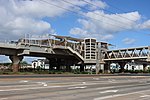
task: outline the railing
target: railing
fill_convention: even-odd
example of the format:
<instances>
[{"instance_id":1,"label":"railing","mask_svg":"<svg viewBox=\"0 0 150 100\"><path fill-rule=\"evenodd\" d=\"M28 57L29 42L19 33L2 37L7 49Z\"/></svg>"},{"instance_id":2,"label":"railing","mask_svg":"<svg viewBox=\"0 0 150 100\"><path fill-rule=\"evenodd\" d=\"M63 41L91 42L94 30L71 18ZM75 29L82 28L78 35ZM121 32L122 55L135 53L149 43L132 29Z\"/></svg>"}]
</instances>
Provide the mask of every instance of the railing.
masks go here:
<instances>
[{"instance_id":1,"label":"railing","mask_svg":"<svg viewBox=\"0 0 150 100\"><path fill-rule=\"evenodd\" d=\"M72 53L76 54L83 62L84 58L80 55L82 54L78 54L80 53L74 50L70 47L67 47L67 49L69 49Z\"/></svg>"}]
</instances>

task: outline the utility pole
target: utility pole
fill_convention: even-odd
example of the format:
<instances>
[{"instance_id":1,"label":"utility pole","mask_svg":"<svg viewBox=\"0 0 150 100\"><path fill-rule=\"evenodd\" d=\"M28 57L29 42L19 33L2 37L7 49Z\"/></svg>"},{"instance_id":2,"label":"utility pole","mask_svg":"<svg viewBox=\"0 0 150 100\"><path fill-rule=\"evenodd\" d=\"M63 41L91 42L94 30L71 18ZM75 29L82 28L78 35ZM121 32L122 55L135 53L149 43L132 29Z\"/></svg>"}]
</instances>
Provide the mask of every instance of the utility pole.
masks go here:
<instances>
[{"instance_id":1,"label":"utility pole","mask_svg":"<svg viewBox=\"0 0 150 100\"><path fill-rule=\"evenodd\" d=\"M96 74L99 74L100 68L100 64L101 52L101 43L99 43L97 44L96 53Z\"/></svg>"}]
</instances>

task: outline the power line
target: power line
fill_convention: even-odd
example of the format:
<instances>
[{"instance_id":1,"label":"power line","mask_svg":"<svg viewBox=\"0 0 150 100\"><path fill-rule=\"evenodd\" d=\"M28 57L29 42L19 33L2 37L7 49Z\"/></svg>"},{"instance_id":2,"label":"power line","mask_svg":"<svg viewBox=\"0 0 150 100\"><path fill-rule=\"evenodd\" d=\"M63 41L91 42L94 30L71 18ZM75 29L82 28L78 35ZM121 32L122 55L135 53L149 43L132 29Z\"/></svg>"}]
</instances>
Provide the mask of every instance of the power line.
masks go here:
<instances>
[{"instance_id":1,"label":"power line","mask_svg":"<svg viewBox=\"0 0 150 100\"><path fill-rule=\"evenodd\" d=\"M60 8L64 10L69 11L76 14L76 12L72 10L62 7L57 5L44 0L39 0L47 4L54 6L58 8Z\"/></svg>"},{"instance_id":2,"label":"power line","mask_svg":"<svg viewBox=\"0 0 150 100\"><path fill-rule=\"evenodd\" d=\"M104 21L91 17L87 16L84 15L84 14L76 12L76 11L71 10L67 8L62 7L57 5L44 0L39 0L47 4L52 5L61 9L63 9L70 12L77 14L82 16L87 17L91 19L96 20L102 22ZM104 23L107 24L108 24L119 27L126 30L128 30L130 29L122 27L119 25L114 24L106 22ZM64 1L65 0L63 0L63 1Z\"/></svg>"},{"instance_id":3,"label":"power line","mask_svg":"<svg viewBox=\"0 0 150 100\"><path fill-rule=\"evenodd\" d=\"M80 0L82 1L93 6L98 7L100 7L92 3L85 0ZM125 17L118 14L118 16L120 16L120 17L133 22L135 21L130 19L126 17ZM114 12L104 9L103 10L110 13L114 13Z\"/></svg>"},{"instance_id":4,"label":"power line","mask_svg":"<svg viewBox=\"0 0 150 100\"><path fill-rule=\"evenodd\" d=\"M115 6L107 2L107 4L113 8L114 8L119 11L126 12L126 11ZM136 16L132 15L132 16L136 18Z\"/></svg>"},{"instance_id":5,"label":"power line","mask_svg":"<svg viewBox=\"0 0 150 100\"><path fill-rule=\"evenodd\" d=\"M116 21L120 23L120 25L123 23L124 24L128 24L128 23L120 22L122 21L116 20L114 19L100 14L93 12L92 13L96 15L101 16L104 18L104 17L108 19L110 19L114 21ZM72 3L68 1L64 0L61 1L65 1L63 2L70 4L74 6L76 6L85 10L90 11L90 10L84 7L79 6Z\"/></svg>"},{"instance_id":6,"label":"power line","mask_svg":"<svg viewBox=\"0 0 150 100\"><path fill-rule=\"evenodd\" d=\"M56 7L62 9L76 14L79 15L90 18L91 19L96 20L102 22L104 21L91 17L87 16L82 13L80 13L70 9L62 7L63 6L59 6L53 3L47 2L49 1L41 0L40 1L45 3ZM106 22L105 23L105 24L109 24L115 26L117 26L121 28L126 30L130 30L130 29L122 27L118 25ZM141 33L139 32L135 30L137 33ZM131 31L133 31L132 29ZM65 0L63 0L63 1L64 1ZM75 5L75 4L74 3L74 5ZM76 4L76 6L77 6L77 5ZM96 5L95 4L95 6L96 6ZM80 7L80 6L79 5L79 7ZM147 34L147 33L146 32L146 34Z\"/></svg>"},{"instance_id":7,"label":"power line","mask_svg":"<svg viewBox=\"0 0 150 100\"><path fill-rule=\"evenodd\" d=\"M85 0L80 0L82 1L93 6L98 7L100 7L92 3ZM118 16L120 16L122 18L126 19L130 21L135 22L135 21L123 16L122 16L118 14ZM107 12L114 13L114 12L104 9L103 10ZM141 33L136 30L135 31L138 33ZM120 9L116 7L114 7L117 9ZM147 34L146 32L145 34ZM132 14L132 16L133 16L133 15Z\"/></svg>"}]
</instances>

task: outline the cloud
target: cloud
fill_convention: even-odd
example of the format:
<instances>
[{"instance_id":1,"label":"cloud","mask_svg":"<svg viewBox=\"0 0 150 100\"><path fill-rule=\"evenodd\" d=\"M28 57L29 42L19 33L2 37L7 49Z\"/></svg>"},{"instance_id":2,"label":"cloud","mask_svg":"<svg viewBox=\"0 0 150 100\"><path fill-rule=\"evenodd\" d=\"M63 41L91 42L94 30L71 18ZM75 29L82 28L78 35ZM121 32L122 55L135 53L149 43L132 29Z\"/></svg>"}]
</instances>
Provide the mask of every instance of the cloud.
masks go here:
<instances>
[{"instance_id":1,"label":"cloud","mask_svg":"<svg viewBox=\"0 0 150 100\"><path fill-rule=\"evenodd\" d=\"M83 37L87 35L88 38L90 35L90 33L86 32L88 31L83 30L80 28L74 28L70 30L70 33L74 35L78 35L83 36Z\"/></svg>"},{"instance_id":2,"label":"cloud","mask_svg":"<svg viewBox=\"0 0 150 100\"><path fill-rule=\"evenodd\" d=\"M4 16L0 16L0 33L1 37L5 37L9 36L8 39L17 39L23 36L27 33L38 34L53 33L51 34L56 33L54 29L52 28L51 23L45 21L44 18L52 18L50 19L60 16L64 16L71 10L82 13L85 17L81 16L78 20L78 24L79 23L81 27L75 27L71 29L70 28L70 33L74 35L77 35L81 37L92 37L96 38L100 40L108 40L113 38L115 34L122 31L131 30L138 29L136 28L143 29L149 29L150 27L150 22L149 20L139 24L140 19L141 21L141 16L137 11L133 12L118 14L109 14L105 13L102 9L104 9L109 6L104 2L100 0L85 0L88 2L84 2L81 0L64 0L68 2L64 2L63 0L44 0L44 2L40 0L0 0L0 14ZM79 7L85 7L89 9L90 10L85 11ZM70 10L65 10L58 7L62 7ZM4 39L5 38L0 38L0 39ZM71 3L66 3L69 2Z\"/></svg>"},{"instance_id":3,"label":"cloud","mask_svg":"<svg viewBox=\"0 0 150 100\"><path fill-rule=\"evenodd\" d=\"M39 1L41 0L31 0L33 1L27 0L6 0L6 2L5 1L4 6L7 10L8 12L10 9L11 13L12 13L17 16L23 16L35 18L42 18L47 16L48 17L54 17L59 16L64 13L66 12L66 10L58 8L59 7L53 6L56 5L60 5L64 7L64 8L68 8L72 6L67 5L63 2L58 0L44 0L44 2L41 1L43 0ZM6 6L6 3L7 1L8 3L10 6L11 7Z\"/></svg>"},{"instance_id":4,"label":"cloud","mask_svg":"<svg viewBox=\"0 0 150 100\"><path fill-rule=\"evenodd\" d=\"M51 27L50 23L46 22L42 20L42 16L41 18L37 18L36 13L36 12L32 14L29 13L33 11L28 6L32 4L32 2L28 5L22 1L21 2L16 0L1 0L0 3L0 14L3 16L0 16L0 30L1 40L4 39L17 39L24 36L24 34L30 33L31 34L41 34L45 32L50 32L54 30ZM32 6L31 6L31 7L36 8ZM38 8L41 6L37 7ZM40 17L40 12L39 15ZM36 4L34 5L36 6Z\"/></svg>"},{"instance_id":5,"label":"cloud","mask_svg":"<svg viewBox=\"0 0 150 100\"><path fill-rule=\"evenodd\" d=\"M87 3L80 0L67 0L65 1L70 2L74 4L75 5L72 5L63 1L59 0L42 0L44 1L38 0L0 0L0 15L1 13L0 20L0 33L1 37L7 37L7 39L17 39L23 36L27 33L38 34L51 33L55 33L55 30L52 28L50 23L43 20L43 18L47 17L48 18L54 18L58 16L63 16L71 10L76 11L82 11L79 6L83 7L87 6L88 7L93 9L91 10L98 9L96 8L92 8L91 5L87 4ZM104 8L107 6L104 2L97 0L88 0L88 2L99 5L100 8ZM59 7L61 7L62 7L70 10L65 10ZM4 39L5 38L0 38L0 39ZM73 6L76 5L78 6ZM55 4L56 6L54 6ZM57 5L58 7L56 7Z\"/></svg>"},{"instance_id":6,"label":"cloud","mask_svg":"<svg viewBox=\"0 0 150 100\"><path fill-rule=\"evenodd\" d=\"M130 45L135 43L137 41L135 39L127 38L126 38L121 41L125 43L124 44Z\"/></svg>"},{"instance_id":7,"label":"cloud","mask_svg":"<svg viewBox=\"0 0 150 100\"><path fill-rule=\"evenodd\" d=\"M102 35L97 33L94 34L80 28L73 28L70 30L70 34L77 36L80 36L82 38L97 38L97 40L109 40L113 38L113 35L109 34Z\"/></svg>"},{"instance_id":8,"label":"cloud","mask_svg":"<svg viewBox=\"0 0 150 100\"><path fill-rule=\"evenodd\" d=\"M137 24L140 19L141 19L141 15L137 12L124 13L120 14L107 14L100 10L95 10L90 12L84 13L85 17L86 18L80 19L78 19L78 21L81 25L83 27L76 27L72 29L71 29L70 33L75 35L75 34L80 36L82 37L86 36L85 37L89 36L94 37L100 40L108 40L113 38L116 33L123 31L136 29L138 26ZM85 33L83 35L79 30L81 30ZM73 32L74 31L76 32Z\"/></svg>"},{"instance_id":9,"label":"cloud","mask_svg":"<svg viewBox=\"0 0 150 100\"><path fill-rule=\"evenodd\" d=\"M146 21L140 25L138 26L142 29L150 29L150 20L148 20Z\"/></svg>"},{"instance_id":10,"label":"cloud","mask_svg":"<svg viewBox=\"0 0 150 100\"><path fill-rule=\"evenodd\" d=\"M103 2L100 0L83 0L90 4L89 8L92 10L103 9L107 8L109 6L104 2ZM92 6L91 7L91 5L92 5Z\"/></svg>"}]
</instances>

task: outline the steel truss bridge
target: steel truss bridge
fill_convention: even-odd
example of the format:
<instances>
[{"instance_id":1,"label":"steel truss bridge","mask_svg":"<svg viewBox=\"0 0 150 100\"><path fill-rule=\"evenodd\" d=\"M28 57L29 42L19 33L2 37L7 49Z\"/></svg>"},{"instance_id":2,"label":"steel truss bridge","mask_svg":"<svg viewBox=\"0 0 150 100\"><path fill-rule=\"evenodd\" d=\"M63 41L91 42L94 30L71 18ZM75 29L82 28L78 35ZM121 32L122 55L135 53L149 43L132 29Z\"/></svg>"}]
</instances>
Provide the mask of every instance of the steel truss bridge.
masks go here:
<instances>
[{"instance_id":1,"label":"steel truss bridge","mask_svg":"<svg viewBox=\"0 0 150 100\"><path fill-rule=\"evenodd\" d=\"M130 48L115 50L109 50L105 52L104 53L105 56L104 56L103 60L105 61L109 61L112 60L110 61L117 60L132 60L141 59L145 59L146 61L150 61L149 57L150 59L150 47L149 46L145 46L145 47Z\"/></svg>"}]
</instances>

